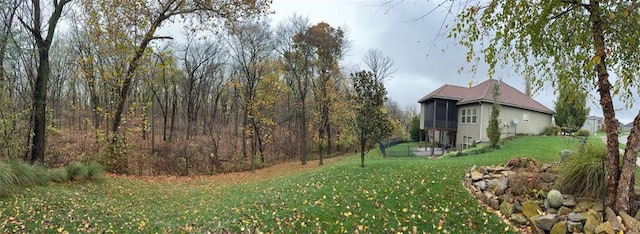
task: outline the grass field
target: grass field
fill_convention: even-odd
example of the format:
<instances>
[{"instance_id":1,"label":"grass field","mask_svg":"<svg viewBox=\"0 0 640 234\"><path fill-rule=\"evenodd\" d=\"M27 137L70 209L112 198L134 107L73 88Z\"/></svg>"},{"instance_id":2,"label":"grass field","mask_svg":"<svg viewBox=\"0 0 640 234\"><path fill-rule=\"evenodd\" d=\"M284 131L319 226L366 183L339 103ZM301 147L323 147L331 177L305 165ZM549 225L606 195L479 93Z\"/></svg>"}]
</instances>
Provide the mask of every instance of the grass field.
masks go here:
<instances>
[{"instance_id":1,"label":"grass field","mask_svg":"<svg viewBox=\"0 0 640 234\"><path fill-rule=\"evenodd\" d=\"M328 165L320 167L313 165L301 166L296 163L278 165L255 173L237 173L219 176L182 178L174 177L108 177L105 181L94 183L74 183L27 188L11 188L8 197L0 198L0 232L113 232L117 233L148 232L268 232L304 233L317 232L372 232L477 233L514 232L496 215L485 210L460 184L465 170L474 165L503 164L512 157L532 156L542 161L556 161L560 150L574 147L578 142L558 137L522 137L509 142L500 150L486 154L456 158L432 159L415 157L381 158L378 151L373 151L367 156L365 168L360 168L357 155L328 160Z\"/></svg>"}]
</instances>

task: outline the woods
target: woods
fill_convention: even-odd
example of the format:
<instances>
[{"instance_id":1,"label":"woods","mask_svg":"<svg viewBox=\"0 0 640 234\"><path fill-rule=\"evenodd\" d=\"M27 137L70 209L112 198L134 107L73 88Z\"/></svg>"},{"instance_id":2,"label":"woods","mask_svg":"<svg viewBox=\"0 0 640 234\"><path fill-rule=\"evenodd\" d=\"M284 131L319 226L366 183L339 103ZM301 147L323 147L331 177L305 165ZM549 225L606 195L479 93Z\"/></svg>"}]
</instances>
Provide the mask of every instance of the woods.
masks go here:
<instances>
[{"instance_id":1,"label":"woods","mask_svg":"<svg viewBox=\"0 0 640 234\"><path fill-rule=\"evenodd\" d=\"M187 0L131 1L122 4L114 1L34 1L28 3L19 1L1 1L4 24L0 25L0 61L2 65L0 84L0 157L9 160L24 160L55 168L73 161L98 161L111 172L127 174L156 175L193 175L257 169L277 162L295 160L305 165L309 159L319 159L321 165L324 157L361 149L352 124L341 117L354 115L355 110L350 107L351 81L347 74L354 68L342 67L341 62L349 44L344 29L324 22L311 22L306 18L295 15L277 25L266 18L270 1L191 1ZM375 56L385 59L380 72L381 80L393 72L393 62L378 50ZM404 116L401 109L395 125L397 137L405 133L399 123ZM171 34L162 33L168 27L172 27ZM397 113L398 106L389 106Z\"/></svg>"}]
</instances>

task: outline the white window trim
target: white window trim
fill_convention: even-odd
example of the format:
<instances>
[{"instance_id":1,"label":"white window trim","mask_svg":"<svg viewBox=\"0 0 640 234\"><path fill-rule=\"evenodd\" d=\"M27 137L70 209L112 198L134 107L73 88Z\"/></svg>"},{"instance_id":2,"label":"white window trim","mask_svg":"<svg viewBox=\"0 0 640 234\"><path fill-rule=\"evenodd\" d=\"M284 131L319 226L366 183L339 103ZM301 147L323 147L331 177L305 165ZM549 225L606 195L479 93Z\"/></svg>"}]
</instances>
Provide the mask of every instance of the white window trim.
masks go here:
<instances>
[{"instance_id":1,"label":"white window trim","mask_svg":"<svg viewBox=\"0 0 640 234\"><path fill-rule=\"evenodd\" d=\"M523 114L522 118L522 122L526 122L526 123L530 122L531 116L530 112L526 111L524 111ZM526 114L527 118L526 119L524 118Z\"/></svg>"},{"instance_id":2,"label":"white window trim","mask_svg":"<svg viewBox=\"0 0 640 234\"><path fill-rule=\"evenodd\" d=\"M475 107L471 108L465 108L461 109L461 119L460 123L463 124L468 124L473 125L477 124L478 121L477 108ZM468 122L466 118L468 118L469 121ZM476 114L471 114L472 112ZM475 116L475 121L473 121L474 119Z\"/></svg>"}]
</instances>

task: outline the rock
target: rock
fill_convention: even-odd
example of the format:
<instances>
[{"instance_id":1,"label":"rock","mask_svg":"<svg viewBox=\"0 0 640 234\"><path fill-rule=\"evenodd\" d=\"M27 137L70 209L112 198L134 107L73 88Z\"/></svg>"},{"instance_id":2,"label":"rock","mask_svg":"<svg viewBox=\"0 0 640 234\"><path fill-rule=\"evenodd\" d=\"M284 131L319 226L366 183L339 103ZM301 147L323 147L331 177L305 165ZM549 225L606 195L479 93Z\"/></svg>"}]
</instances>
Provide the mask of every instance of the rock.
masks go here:
<instances>
[{"instance_id":1,"label":"rock","mask_svg":"<svg viewBox=\"0 0 640 234\"><path fill-rule=\"evenodd\" d=\"M527 201L522 204L522 214L528 219L536 215L539 215L540 211L540 206L536 203L532 201Z\"/></svg>"},{"instance_id":2,"label":"rock","mask_svg":"<svg viewBox=\"0 0 640 234\"><path fill-rule=\"evenodd\" d=\"M496 165L498 166L489 167L485 168L487 169L487 171L494 173L503 171L507 170L504 166L500 165Z\"/></svg>"},{"instance_id":3,"label":"rock","mask_svg":"<svg viewBox=\"0 0 640 234\"><path fill-rule=\"evenodd\" d=\"M555 190L551 190L547 195L547 199L546 199L548 203L551 208L559 208L562 206L563 202L563 197L561 193L559 191Z\"/></svg>"},{"instance_id":4,"label":"rock","mask_svg":"<svg viewBox=\"0 0 640 234\"><path fill-rule=\"evenodd\" d=\"M555 165L557 164L551 163L545 163L547 164L543 164L540 168L540 172L549 172L549 168L550 169Z\"/></svg>"},{"instance_id":5,"label":"rock","mask_svg":"<svg viewBox=\"0 0 640 234\"><path fill-rule=\"evenodd\" d=\"M499 210L500 208L500 204L497 198L495 197L494 197L490 199L488 203L491 208L495 210Z\"/></svg>"},{"instance_id":6,"label":"rock","mask_svg":"<svg viewBox=\"0 0 640 234\"><path fill-rule=\"evenodd\" d=\"M479 201L484 202L486 200L486 196L480 191L479 191L475 193L475 196Z\"/></svg>"},{"instance_id":7,"label":"rock","mask_svg":"<svg viewBox=\"0 0 640 234\"><path fill-rule=\"evenodd\" d=\"M515 172L507 170L506 171L502 171L501 174L506 177L508 177L513 174L515 173Z\"/></svg>"},{"instance_id":8,"label":"rock","mask_svg":"<svg viewBox=\"0 0 640 234\"><path fill-rule=\"evenodd\" d=\"M613 229L612 225L607 221L607 222L601 224L595 228L594 232L597 234L615 234L615 232Z\"/></svg>"},{"instance_id":9,"label":"rock","mask_svg":"<svg viewBox=\"0 0 640 234\"><path fill-rule=\"evenodd\" d=\"M587 219L586 221L583 229L585 233L595 233L595 230L602 222L599 220L593 215L587 215Z\"/></svg>"},{"instance_id":10,"label":"rock","mask_svg":"<svg viewBox=\"0 0 640 234\"><path fill-rule=\"evenodd\" d=\"M576 206L575 206L573 211L578 213L587 211L588 210L592 208L595 204L595 202L587 201L581 201L583 202L578 202Z\"/></svg>"},{"instance_id":11,"label":"rock","mask_svg":"<svg viewBox=\"0 0 640 234\"><path fill-rule=\"evenodd\" d=\"M519 213L515 213L517 214L512 214L509 219L509 221L513 224L518 226L520 225L524 225L528 224L528 222L527 218L523 215Z\"/></svg>"},{"instance_id":12,"label":"rock","mask_svg":"<svg viewBox=\"0 0 640 234\"><path fill-rule=\"evenodd\" d=\"M559 208L557 214L561 216L565 216L569 215L570 212L571 214L571 209L570 209L566 207L563 206Z\"/></svg>"},{"instance_id":13,"label":"rock","mask_svg":"<svg viewBox=\"0 0 640 234\"><path fill-rule=\"evenodd\" d=\"M559 223L555 223L550 231L550 234L564 234L568 233L568 230L566 222L557 222Z\"/></svg>"},{"instance_id":14,"label":"rock","mask_svg":"<svg viewBox=\"0 0 640 234\"><path fill-rule=\"evenodd\" d=\"M492 191L492 192L495 191L495 187L497 187L498 181L497 179L490 179L492 180L487 180L486 182L486 186L487 190Z\"/></svg>"},{"instance_id":15,"label":"rock","mask_svg":"<svg viewBox=\"0 0 640 234\"><path fill-rule=\"evenodd\" d=\"M517 201L513 203L514 209L515 209L515 213L521 213L522 211L522 204L519 202Z\"/></svg>"},{"instance_id":16,"label":"rock","mask_svg":"<svg viewBox=\"0 0 640 234\"><path fill-rule=\"evenodd\" d=\"M573 212L568 214L568 218L570 221L577 222L582 222L586 221L587 218L581 213L577 213Z\"/></svg>"},{"instance_id":17,"label":"rock","mask_svg":"<svg viewBox=\"0 0 640 234\"><path fill-rule=\"evenodd\" d=\"M537 215L532 217L531 220L536 226L545 231L549 231L552 229L553 225L557 223L559 219L557 215L553 214L548 214L546 215Z\"/></svg>"},{"instance_id":18,"label":"rock","mask_svg":"<svg viewBox=\"0 0 640 234\"><path fill-rule=\"evenodd\" d=\"M555 180L556 176L556 175L552 173L544 172L545 173L540 173L539 176L541 180L547 183L553 182Z\"/></svg>"},{"instance_id":19,"label":"rock","mask_svg":"<svg viewBox=\"0 0 640 234\"><path fill-rule=\"evenodd\" d=\"M640 224L638 224L638 220L637 220L626 213L627 212L621 211L619 214L619 215L622 219L622 221L624 225L627 229L629 231L636 232L640 231Z\"/></svg>"},{"instance_id":20,"label":"rock","mask_svg":"<svg viewBox=\"0 0 640 234\"><path fill-rule=\"evenodd\" d=\"M576 206L576 202L574 197L571 195L564 195L563 198L563 206L569 207L573 207Z\"/></svg>"},{"instance_id":21,"label":"rock","mask_svg":"<svg viewBox=\"0 0 640 234\"><path fill-rule=\"evenodd\" d=\"M480 172L476 170L474 170L470 172L472 181L477 181L483 179L483 174Z\"/></svg>"},{"instance_id":22,"label":"rock","mask_svg":"<svg viewBox=\"0 0 640 234\"><path fill-rule=\"evenodd\" d=\"M568 232L573 233L581 233L583 232L583 228L584 226L582 222L567 221L567 226Z\"/></svg>"},{"instance_id":23,"label":"rock","mask_svg":"<svg viewBox=\"0 0 640 234\"><path fill-rule=\"evenodd\" d=\"M595 210L597 212L602 212L604 211L604 207L602 203L596 203L591 209Z\"/></svg>"},{"instance_id":24,"label":"rock","mask_svg":"<svg viewBox=\"0 0 640 234\"><path fill-rule=\"evenodd\" d=\"M494 193L498 196L499 196L503 195L505 191L508 187L508 178L504 177L503 177L499 179Z\"/></svg>"},{"instance_id":25,"label":"rock","mask_svg":"<svg viewBox=\"0 0 640 234\"><path fill-rule=\"evenodd\" d=\"M558 210L554 208L549 208L545 211L549 214L557 214L558 212Z\"/></svg>"},{"instance_id":26,"label":"rock","mask_svg":"<svg viewBox=\"0 0 640 234\"><path fill-rule=\"evenodd\" d=\"M514 210L514 208L513 204L505 201L500 205L500 211L505 217L509 217L513 214Z\"/></svg>"},{"instance_id":27,"label":"rock","mask_svg":"<svg viewBox=\"0 0 640 234\"><path fill-rule=\"evenodd\" d=\"M608 222L609 222L613 229L613 230L617 232L622 231L626 231L626 230L623 225L622 225L618 219L616 214L615 213L611 208L607 207L605 210L605 217L607 221Z\"/></svg>"},{"instance_id":28,"label":"rock","mask_svg":"<svg viewBox=\"0 0 640 234\"><path fill-rule=\"evenodd\" d=\"M476 182L473 182L473 186L477 187L478 189L482 191L486 190L486 182L484 180L480 180Z\"/></svg>"}]
</instances>

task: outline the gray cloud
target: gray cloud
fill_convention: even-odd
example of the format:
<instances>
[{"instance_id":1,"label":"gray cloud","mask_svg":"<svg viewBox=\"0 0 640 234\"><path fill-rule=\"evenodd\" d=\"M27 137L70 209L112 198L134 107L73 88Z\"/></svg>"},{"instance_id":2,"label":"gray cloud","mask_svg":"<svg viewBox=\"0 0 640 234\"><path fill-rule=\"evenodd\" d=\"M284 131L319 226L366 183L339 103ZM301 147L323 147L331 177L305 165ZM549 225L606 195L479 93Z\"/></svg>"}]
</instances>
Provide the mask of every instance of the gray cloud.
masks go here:
<instances>
[{"instance_id":1,"label":"gray cloud","mask_svg":"<svg viewBox=\"0 0 640 234\"><path fill-rule=\"evenodd\" d=\"M340 1L336 0L275 0L272 9L276 11L272 18L275 24L295 14L309 17L312 23L324 21L334 26L346 26L352 45L343 62L349 65L359 65L363 69L362 58L368 49L377 48L394 60L397 71L386 84L390 98L394 100L404 107L417 107L417 100L442 85L447 84L466 86L471 82L476 84L486 80L486 66L480 66L477 73L471 74L465 71L458 73L459 68L464 67L468 69L470 65L465 60L466 49L456 45L454 40L445 37L447 32L442 24L450 24L454 16L441 9L424 16L432 7L427 1L402 1L390 8L374 6L377 1L353 0ZM524 90L524 82L521 76L506 69L497 72L494 78L499 78L520 90ZM553 110L555 97L551 87L543 87L533 98ZM631 122L638 111L633 110L619 110L616 115L624 123ZM594 90L592 100L588 101L592 115L602 116L598 103L593 100L600 100ZM615 107L624 107L616 100Z\"/></svg>"}]
</instances>

